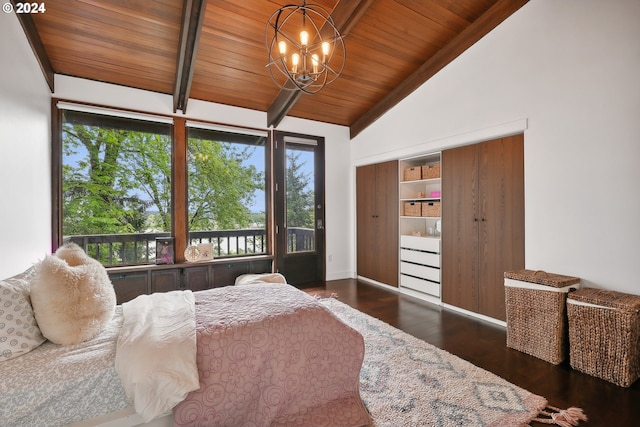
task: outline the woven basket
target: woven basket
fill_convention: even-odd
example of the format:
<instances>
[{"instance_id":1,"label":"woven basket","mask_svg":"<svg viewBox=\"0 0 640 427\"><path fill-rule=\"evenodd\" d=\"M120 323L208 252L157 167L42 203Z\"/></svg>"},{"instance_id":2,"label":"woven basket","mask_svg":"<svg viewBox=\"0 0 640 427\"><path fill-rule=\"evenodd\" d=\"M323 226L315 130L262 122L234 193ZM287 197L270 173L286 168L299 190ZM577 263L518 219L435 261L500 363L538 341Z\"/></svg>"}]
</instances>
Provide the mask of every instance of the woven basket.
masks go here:
<instances>
[{"instance_id":1,"label":"woven basket","mask_svg":"<svg viewBox=\"0 0 640 427\"><path fill-rule=\"evenodd\" d=\"M630 387L640 376L640 296L592 288L585 288L570 294L567 303L569 323L570 361L572 368L603 379L623 387Z\"/></svg>"},{"instance_id":2,"label":"woven basket","mask_svg":"<svg viewBox=\"0 0 640 427\"><path fill-rule=\"evenodd\" d=\"M428 179L439 178L440 176L440 165L438 162L437 164L427 165L422 166L422 179Z\"/></svg>"},{"instance_id":3,"label":"woven basket","mask_svg":"<svg viewBox=\"0 0 640 427\"><path fill-rule=\"evenodd\" d=\"M569 353L567 325L566 304L567 293L572 289L579 287L580 278L529 270L505 272L505 287L507 334L507 346L556 365L562 363Z\"/></svg>"},{"instance_id":4,"label":"woven basket","mask_svg":"<svg viewBox=\"0 0 640 427\"><path fill-rule=\"evenodd\" d=\"M421 171L421 167L419 166L415 166L417 167L412 167L404 169L404 177L403 181L411 181L418 180L422 179Z\"/></svg>"},{"instance_id":5,"label":"woven basket","mask_svg":"<svg viewBox=\"0 0 640 427\"><path fill-rule=\"evenodd\" d=\"M441 203L439 202L422 202L422 212L421 216L426 217L440 217L441 215Z\"/></svg>"},{"instance_id":6,"label":"woven basket","mask_svg":"<svg viewBox=\"0 0 640 427\"><path fill-rule=\"evenodd\" d=\"M404 205L404 216L417 216L417 217L421 216L421 204L417 202L405 202Z\"/></svg>"}]
</instances>

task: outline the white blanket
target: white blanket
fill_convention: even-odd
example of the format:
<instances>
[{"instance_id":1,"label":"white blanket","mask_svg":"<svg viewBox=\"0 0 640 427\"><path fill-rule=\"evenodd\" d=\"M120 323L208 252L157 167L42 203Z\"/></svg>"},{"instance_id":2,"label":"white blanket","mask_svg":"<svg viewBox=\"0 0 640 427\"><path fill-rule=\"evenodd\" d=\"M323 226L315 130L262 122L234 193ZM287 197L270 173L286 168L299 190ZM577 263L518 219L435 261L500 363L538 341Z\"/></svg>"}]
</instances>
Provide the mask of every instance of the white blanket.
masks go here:
<instances>
[{"instance_id":1,"label":"white blanket","mask_svg":"<svg viewBox=\"0 0 640 427\"><path fill-rule=\"evenodd\" d=\"M166 293L158 293L140 296L129 302L123 304L124 322L118 338L115 366L128 398L133 402L136 412L142 416L145 422L169 412L173 407L185 398L190 391L200 388L196 360L195 301L192 291L174 291Z\"/></svg>"}]
</instances>

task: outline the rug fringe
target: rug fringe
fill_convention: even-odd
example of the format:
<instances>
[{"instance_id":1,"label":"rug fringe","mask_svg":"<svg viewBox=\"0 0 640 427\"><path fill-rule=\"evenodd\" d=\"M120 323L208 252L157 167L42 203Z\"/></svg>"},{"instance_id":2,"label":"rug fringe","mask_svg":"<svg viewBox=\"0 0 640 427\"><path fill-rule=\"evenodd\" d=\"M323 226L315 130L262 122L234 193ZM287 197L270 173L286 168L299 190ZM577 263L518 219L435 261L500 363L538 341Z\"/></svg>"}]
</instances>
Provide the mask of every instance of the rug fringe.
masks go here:
<instances>
[{"instance_id":1,"label":"rug fringe","mask_svg":"<svg viewBox=\"0 0 640 427\"><path fill-rule=\"evenodd\" d=\"M535 418L534 421L546 424L554 424L563 427L579 426L579 421L587 421L587 417L581 408L573 407L564 410L548 405L544 408L552 411L542 410L539 415L550 417L551 418Z\"/></svg>"}]
</instances>

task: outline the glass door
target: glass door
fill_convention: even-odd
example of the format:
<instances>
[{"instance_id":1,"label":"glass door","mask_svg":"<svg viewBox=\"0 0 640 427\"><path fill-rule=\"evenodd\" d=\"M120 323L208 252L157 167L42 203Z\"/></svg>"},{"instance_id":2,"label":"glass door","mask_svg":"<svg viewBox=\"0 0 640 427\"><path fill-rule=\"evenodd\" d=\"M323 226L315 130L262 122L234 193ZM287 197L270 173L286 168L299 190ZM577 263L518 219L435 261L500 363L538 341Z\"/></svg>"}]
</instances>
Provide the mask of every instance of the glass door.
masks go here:
<instances>
[{"instance_id":1,"label":"glass door","mask_svg":"<svg viewBox=\"0 0 640 427\"><path fill-rule=\"evenodd\" d=\"M275 196L276 270L285 276L288 282L294 284L303 284L323 281L325 277L324 246L324 138L274 131Z\"/></svg>"}]
</instances>

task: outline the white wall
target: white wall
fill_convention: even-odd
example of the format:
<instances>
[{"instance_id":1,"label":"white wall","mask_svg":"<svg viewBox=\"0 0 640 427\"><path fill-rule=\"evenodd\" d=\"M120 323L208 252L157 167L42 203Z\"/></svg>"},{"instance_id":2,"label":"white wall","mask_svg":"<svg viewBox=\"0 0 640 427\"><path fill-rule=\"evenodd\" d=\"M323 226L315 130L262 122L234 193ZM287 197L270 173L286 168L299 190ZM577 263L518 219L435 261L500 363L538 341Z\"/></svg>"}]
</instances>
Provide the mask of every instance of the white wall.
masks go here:
<instances>
[{"instance_id":1,"label":"white wall","mask_svg":"<svg viewBox=\"0 0 640 427\"><path fill-rule=\"evenodd\" d=\"M350 182L349 145L349 131L346 127L286 117L278 127L280 130L325 137L326 171L325 189L326 195L325 211L326 221L326 244L327 266L326 276L328 280L349 277L353 274L353 214L351 210L351 189L344 184ZM173 115L172 96L64 76L57 75L55 97L67 100L92 103L111 107L136 110L167 115ZM191 120L205 120L232 125L266 129L267 113L195 100L189 100L187 107L187 113L184 117Z\"/></svg>"},{"instance_id":2,"label":"white wall","mask_svg":"<svg viewBox=\"0 0 640 427\"><path fill-rule=\"evenodd\" d=\"M582 277L584 285L640 294L637 266L640 261L640 59L640 0L532 0L498 27L353 140L351 146L352 166L474 142L525 129L525 197L526 267Z\"/></svg>"},{"instance_id":3,"label":"white wall","mask_svg":"<svg viewBox=\"0 0 640 427\"><path fill-rule=\"evenodd\" d=\"M19 273L49 253L51 248L51 206L50 163L49 159L50 145L50 91L15 14L1 13L0 19L0 124L0 279Z\"/></svg>"}]
</instances>

